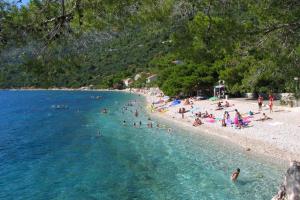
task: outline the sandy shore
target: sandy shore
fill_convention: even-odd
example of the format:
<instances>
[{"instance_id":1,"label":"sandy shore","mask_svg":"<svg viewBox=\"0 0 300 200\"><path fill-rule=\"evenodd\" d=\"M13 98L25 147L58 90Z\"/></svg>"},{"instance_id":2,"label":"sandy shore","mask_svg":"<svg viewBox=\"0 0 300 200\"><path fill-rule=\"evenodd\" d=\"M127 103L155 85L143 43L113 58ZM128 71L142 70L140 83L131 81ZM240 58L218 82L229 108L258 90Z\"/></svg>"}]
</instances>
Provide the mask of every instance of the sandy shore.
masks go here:
<instances>
[{"instance_id":1,"label":"sandy shore","mask_svg":"<svg viewBox=\"0 0 300 200\"><path fill-rule=\"evenodd\" d=\"M151 114L156 117L178 125L186 129L201 132L216 136L229 141L242 147L253 154L257 154L264 155L281 162L293 160L300 160L300 108L274 107L274 112L270 114L267 106L263 106L263 111L258 114L255 114L250 120L249 127L238 129L234 127L222 127L220 120L213 123L205 121L206 119L201 120L205 123L197 127L192 126L195 118L194 113L190 112L185 113L184 120L178 112L179 108L183 107L187 110L192 110L191 105L183 105L183 100L180 105L170 107L170 103L155 104L155 107L158 108L164 105L169 108L164 112L152 111ZM201 111L202 112L208 111L218 118L223 118L224 111L228 111L233 119L234 115L234 109L237 109L245 116L250 110L255 113L258 112L258 104L245 101L238 101L230 98L229 101L232 106L216 112L217 103L207 100L203 100L193 101L193 108ZM154 102L156 102L162 98L146 92L135 92L145 96L149 107ZM269 120L263 121L254 121L262 117L263 112L273 119Z\"/></svg>"}]
</instances>

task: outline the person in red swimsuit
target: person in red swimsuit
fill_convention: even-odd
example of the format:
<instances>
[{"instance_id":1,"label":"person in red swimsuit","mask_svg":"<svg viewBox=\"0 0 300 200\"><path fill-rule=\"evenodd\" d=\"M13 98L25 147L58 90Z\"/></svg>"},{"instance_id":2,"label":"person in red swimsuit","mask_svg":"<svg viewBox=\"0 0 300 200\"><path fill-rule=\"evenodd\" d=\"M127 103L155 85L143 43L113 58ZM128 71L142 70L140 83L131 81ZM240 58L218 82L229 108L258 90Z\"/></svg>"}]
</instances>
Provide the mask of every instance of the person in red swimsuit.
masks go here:
<instances>
[{"instance_id":1,"label":"person in red swimsuit","mask_svg":"<svg viewBox=\"0 0 300 200\"><path fill-rule=\"evenodd\" d=\"M270 113L273 112L273 104L274 98L270 93L269 98L269 105Z\"/></svg>"}]
</instances>

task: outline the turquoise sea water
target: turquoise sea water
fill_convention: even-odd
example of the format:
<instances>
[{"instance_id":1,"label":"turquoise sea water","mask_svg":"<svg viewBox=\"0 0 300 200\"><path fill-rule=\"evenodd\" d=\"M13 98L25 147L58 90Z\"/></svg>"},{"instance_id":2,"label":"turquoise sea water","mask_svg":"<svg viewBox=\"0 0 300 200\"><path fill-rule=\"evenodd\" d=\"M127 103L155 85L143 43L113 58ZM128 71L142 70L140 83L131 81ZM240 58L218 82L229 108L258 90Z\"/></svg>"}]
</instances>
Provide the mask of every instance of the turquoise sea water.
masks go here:
<instances>
[{"instance_id":1,"label":"turquoise sea water","mask_svg":"<svg viewBox=\"0 0 300 200\"><path fill-rule=\"evenodd\" d=\"M283 176L283 169L260 159L256 159L237 148L205 135L192 133L171 125L174 131L170 134L164 129L146 128L147 118L142 98L134 95L109 92L75 92L53 91L0 91L0 195L0 199L48 199L97 200L154 199L187 200L191 199L208 200L221 200L225 199L236 200L261 200L270 199L275 194ZM237 167L241 168L241 174L237 183L232 183L229 178L232 171ZM128 110L123 113L121 108L130 101L136 101L133 106L128 106ZM142 128L133 128L133 123L142 120ZM66 109L54 109L55 105L67 105ZM108 114L103 114L98 111L103 108L108 108ZM137 108L140 112L137 119L133 113ZM127 125L123 126L122 120L126 120ZM101 96L100 100L92 97ZM101 136L97 136L100 129Z\"/></svg>"}]
</instances>

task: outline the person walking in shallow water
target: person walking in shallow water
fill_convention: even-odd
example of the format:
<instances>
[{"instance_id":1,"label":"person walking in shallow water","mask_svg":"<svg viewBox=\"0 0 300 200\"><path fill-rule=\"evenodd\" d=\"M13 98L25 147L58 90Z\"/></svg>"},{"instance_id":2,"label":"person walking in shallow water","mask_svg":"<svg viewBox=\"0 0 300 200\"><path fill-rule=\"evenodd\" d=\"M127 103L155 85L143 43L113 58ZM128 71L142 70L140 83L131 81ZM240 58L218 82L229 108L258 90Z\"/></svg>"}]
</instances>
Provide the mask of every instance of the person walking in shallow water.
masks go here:
<instances>
[{"instance_id":1,"label":"person walking in shallow water","mask_svg":"<svg viewBox=\"0 0 300 200\"><path fill-rule=\"evenodd\" d=\"M233 172L231 176L231 180L234 182L238 180L237 179L240 173L240 169L238 167L235 172Z\"/></svg>"},{"instance_id":2,"label":"person walking in shallow water","mask_svg":"<svg viewBox=\"0 0 300 200\"><path fill-rule=\"evenodd\" d=\"M137 116L138 118L138 110L136 110L134 114L136 118Z\"/></svg>"}]
</instances>

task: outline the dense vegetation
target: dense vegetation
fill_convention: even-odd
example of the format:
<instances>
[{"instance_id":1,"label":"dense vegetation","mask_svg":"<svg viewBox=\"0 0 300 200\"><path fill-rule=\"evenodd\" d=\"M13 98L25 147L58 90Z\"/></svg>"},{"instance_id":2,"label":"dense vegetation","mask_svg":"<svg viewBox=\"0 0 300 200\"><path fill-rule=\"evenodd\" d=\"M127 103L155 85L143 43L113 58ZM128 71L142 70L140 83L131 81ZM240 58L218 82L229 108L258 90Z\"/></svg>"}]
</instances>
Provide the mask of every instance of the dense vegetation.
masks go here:
<instances>
[{"instance_id":1,"label":"dense vegetation","mask_svg":"<svg viewBox=\"0 0 300 200\"><path fill-rule=\"evenodd\" d=\"M156 83L166 94L173 95L181 93L190 94L198 90L209 91L218 80L224 80L231 94L237 94L248 92L294 92L295 86L294 77L300 76L300 1L294 0L170 0L31 0L29 4L11 3L0 0L0 87L4 88L19 87L79 87L93 84L96 88L122 87L122 79L129 77L141 72L158 74L158 79ZM144 86L145 76L133 85L139 87Z\"/></svg>"}]
</instances>

